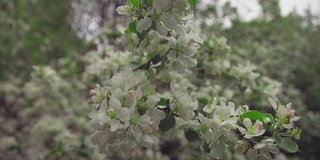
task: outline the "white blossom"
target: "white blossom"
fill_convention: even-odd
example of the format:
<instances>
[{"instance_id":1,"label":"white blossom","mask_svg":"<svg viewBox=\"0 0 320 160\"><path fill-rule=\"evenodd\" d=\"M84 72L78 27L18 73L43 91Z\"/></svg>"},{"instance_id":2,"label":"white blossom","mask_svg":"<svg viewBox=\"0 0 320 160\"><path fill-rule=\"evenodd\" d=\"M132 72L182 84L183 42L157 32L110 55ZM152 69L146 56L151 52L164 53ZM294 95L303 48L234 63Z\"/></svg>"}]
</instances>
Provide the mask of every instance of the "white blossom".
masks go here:
<instances>
[{"instance_id":1,"label":"white blossom","mask_svg":"<svg viewBox=\"0 0 320 160\"><path fill-rule=\"evenodd\" d=\"M241 154L245 152L248 148L248 145L245 141L239 140L236 142L235 148L234 146L234 149L237 154Z\"/></svg>"},{"instance_id":2,"label":"white blossom","mask_svg":"<svg viewBox=\"0 0 320 160\"><path fill-rule=\"evenodd\" d=\"M143 31L149 28L150 26L151 28L152 23L152 19L151 17L147 17L143 19L142 19L137 22L137 26L136 27L137 31L141 33Z\"/></svg>"},{"instance_id":3,"label":"white blossom","mask_svg":"<svg viewBox=\"0 0 320 160\"><path fill-rule=\"evenodd\" d=\"M272 157L270 153L277 154L279 153L279 149L275 143L274 143L275 141L274 140L269 138L269 139L262 140L261 142L257 144L252 148L251 148L247 151L247 155L250 160L267 160L272 159Z\"/></svg>"},{"instance_id":4,"label":"white blossom","mask_svg":"<svg viewBox=\"0 0 320 160\"><path fill-rule=\"evenodd\" d=\"M275 143L275 140L270 138L268 139L263 140L258 144L257 144L252 148L257 149L259 149L259 153L260 155L264 155L266 157L271 158L271 157L270 153L277 154L280 152L279 149Z\"/></svg>"},{"instance_id":5,"label":"white blossom","mask_svg":"<svg viewBox=\"0 0 320 160\"><path fill-rule=\"evenodd\" d=\"M239 126L238 128L241 133L245 135L244 137L248 139L253 138L251 137L262 136L260 135L264 134L265 130L263 127L263 123L258 120L253 124L252 125L252 121L248 118L244 118L243 123L246 128L241 127Z\"/></svg>"},{"instance_id":6,"label":"white blossom","mask_svg":"<svg viewBox=\"0 0 320 160\"><path fill-rule=\"evenodd\" d=\"M171 91L176 100L176 102L174 106L173 105L173 110L175 111L180 115L178 116L184 120L190 120L195 115L194 110L198 109L197 108L197 102L194 101L187 93L187 91L179 89L178 86L173 83L171 83L170 86Z\"/></svg>"},{"instance_id":7,"label":"white blossom","mask_svg":"<svg viewBox=\"0 0 320 160\"><path fill-rule=\"evenodd\" d=\"M220 141L212 143L211 142L210 146L212 149L210 150L210 154L209 152L210 157L218 159L221 159L223 156L225 149L226 151L227 146L224 142Z\"/></svg>"},{"instance_id":8,"label":"white blossom","mask_svg":"<svg viewBox=\"0 0 320 160\"><path fill-rule=\"evenodd\" d=\"M291 109L291 103L287 104L286 106L282 105L278 105L276 112L276 117L280 118L279 119L279 120L280 125L284 125L282 126L288 129L292 129L294 125L294 122L299 120L301 118L297 116L295 116L295 110Z\"/></svg>"}]
</instances>

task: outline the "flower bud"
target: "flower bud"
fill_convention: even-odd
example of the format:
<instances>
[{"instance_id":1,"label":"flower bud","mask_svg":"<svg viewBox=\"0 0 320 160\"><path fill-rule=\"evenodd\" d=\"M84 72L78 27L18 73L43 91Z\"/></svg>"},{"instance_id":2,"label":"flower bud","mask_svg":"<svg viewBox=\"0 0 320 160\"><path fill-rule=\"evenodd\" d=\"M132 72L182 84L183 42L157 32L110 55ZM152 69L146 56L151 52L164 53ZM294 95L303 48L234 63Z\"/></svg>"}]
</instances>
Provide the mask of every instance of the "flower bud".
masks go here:
<instances>
[{"instance_id":1,"label":"flower bud","mask_svg":"<svg viewBox=\"0 0 320 160\"><path fill-rule=\"evenodd\" d=\"M96 91L93 89L92 88L89 92L90 95L96 95Z\"/></svg>"},{"instance_id":2,"label":"flower bud","mask_svg":"<svg viewBox=\"0 0 320 160\"><path fill-rule=\"evenodd\" d=\"M237 143L234 148L235 152L238 154L243 154L247 149L247 144L243 141L239 140L238 142L237 140Z\"/></svg>"},{"instance_id":3,"label":"flower bud","mask_svg":"<svg viewBox=\"0 0 320 160\"><path fill-rule=\"evenodd\" d=\"M263 128L263 123L259 121L258 124L259 122L259 130L262 130Z\"/></svg>"},{"instance_id":4,"label":"flower bud","mask_svg":"<svg viewBox=\"0 0 320 160\"><path fill-rule=\"evenodd\" d=\"M295 115L295 110L291 109L290 110L288 114L288 118L290 119L294 117Z\"/></svg>"},{"instance_id":5,"label":"flower bud","mask_svg":"<svg viewBox=\"0 0 320 160\"><path fill-rule=\"evenodd\" d=\"M135 94L134 91L130 90L125 94L125 98L127 99L131 99Z\"/></svg>"},{"instance_id":6,"label":"flower bud","mask_svg":"<svg viewBox=\"0 0 320 160\"><path fill-rule=\"evenodd\" d=\"M95 102L91 99L89 99L88 98L87 103L91 105L92 104Z\"/></svg>"},{"instance_id":7,"label":"flower bud","mask_svg":"<svg viewBox=\"0 0 320 160\"><path fill-rule=\"evenodd\" d=\"M152 132L153 130L152 126L151 125L147 125L142 128L143 133L148 134Z\"/></svg>"}]
</instances>

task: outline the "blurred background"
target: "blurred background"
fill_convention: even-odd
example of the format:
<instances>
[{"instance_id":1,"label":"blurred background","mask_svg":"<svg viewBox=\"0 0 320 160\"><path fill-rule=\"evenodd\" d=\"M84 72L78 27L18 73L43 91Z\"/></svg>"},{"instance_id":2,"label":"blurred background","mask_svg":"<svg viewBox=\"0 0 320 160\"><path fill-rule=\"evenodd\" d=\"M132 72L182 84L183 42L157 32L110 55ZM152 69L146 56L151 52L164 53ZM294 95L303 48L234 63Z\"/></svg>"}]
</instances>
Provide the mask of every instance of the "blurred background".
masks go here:
<instances>
[{"instance_id":1,"label":"blurred background","mask_svg":"<svg viewBox=\"0 0 320 160\"><path fill-rule=\"evenodd\" d=\"M123 51L124 45L121 40L122 36L121 29L125 28L128 22L125 17L119 16L115 9L119 6L126 3L126 0L26 0L0 0L0 125L0 160L38 159L105 159L91 143L89 137L92 131L89 125L87 116L91 109L87 102L89 90L98 83L102 84L108 76L103 77L120 67L109 62L105 55ZM301 138L298 142L300 149L297 154L286 154L284 158L297 160L301 159L316 160L320 155L320 149L317 145L320 140L320 68L320 8L320 0L301 1L297 0L249 0L245 1L235 0L198 0L195 10L194 22L200 35L204 35L226 39L226 45L230 46L230 52L239 59L249 61L256 66L258 72L279 82L282 90L277 97L283 102L292 102L297 114L302 117L297 125L303 130ZM238 104L247 104L254 107L261 108L265 107L262 99L268 99L260 94L251 93L248 97L229 99ZM210 46L204 45L201 51L205 52Z\"/></svg>"}]
</instances>

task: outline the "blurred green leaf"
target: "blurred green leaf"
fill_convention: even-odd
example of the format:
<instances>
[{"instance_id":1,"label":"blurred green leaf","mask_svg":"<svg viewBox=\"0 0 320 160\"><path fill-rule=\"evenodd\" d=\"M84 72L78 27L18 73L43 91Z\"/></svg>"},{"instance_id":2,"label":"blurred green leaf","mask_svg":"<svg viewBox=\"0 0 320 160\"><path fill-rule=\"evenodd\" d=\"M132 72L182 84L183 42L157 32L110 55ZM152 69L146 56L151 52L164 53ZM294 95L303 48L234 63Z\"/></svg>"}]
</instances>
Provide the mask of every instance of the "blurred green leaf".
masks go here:
<instances>
[{"instance_id":1,"label":"blurred green leaf","mask_svg":"<svg viewBox=\"0 0 320 160\"><path fill-rule=\"evenodd\" d=\"M282 142L279 146L280 148L289 153L294 153L298 151L298 145L295 143L297 142L295 142L289 138L284 138L283 137Z\"/></svg>"},{"instance_id":2,"label":"blurred green leaf","mask_svg":"<svg viewBox=\"0 0 320 160\"><path fill-rule=\"evenodd\" d=\"M185 134L186 139L190 142L194 142L198 140L200 140L198 133L193 129L192 128L190 129L185 130L184 134Z\"/></svg>"},{"instance_id":3,"label":"blurred green leaf","mask_svg":"<svg viewBox=\"0 0 320 160\"><path fill-rule=\"evenodd\" d=\"M167 102L167 99L163 98L161 98L159 102L157 104L162 106L166 106Z\"/></svg>"},{"instance_id":4,"label":"blurred green leaf","mask_svg":"<svg viewBox=\"0 0 320 160\"><path fill-rule=\"evenodd\" d=\"M139 33L138 31L137 35L139 39L144 39L148 33L150 31L146 30L144 31L141 32L143 33Z\"/></svg>"},{"instance_id":5,"label":"blurred green leaf","mask_svg":"<svg viewBox=\"0 0 320 160\"><path fill-rule=\"evenodd\" d=\"M138 0L128 0L128 2L136 7L139 7L140 3L140 1Z\"/></svg>"},{"instance_id":6,"label":"blurred green leaf","mask_svg":"<svg viewBox=\"0 0 320 160\"><path fill-rule=\"evenodd\" d=\"M174 116L169 113L165 112L166 113L166 117L162 120L160 122L159 126L159 130L165 132L171 129L175 126L176 121Z\"/></svg>"},{"instance_id":7,"label":"blurred green leaf","mask_svg":"<svg viewBox=\"0 0 320 160\"><path fill-rule=\"evenodd\" d=\"M148 6L151 6L153 4L153 0L145 0Z\"/></svg>"},{"instance_id":8,"label":"blurred green leaf","mask_svg":"<svg viewBox=\"0 0 320 160\"><path fill-rule=\"evenodd\" d=\"M131 21L133 22L130 22L127 28L126 27L125 33L137 33L136 26L136 21Z\"/></svg>"},{"instance_id":9,"label":"blurred green leaf","mask_svg":"<svg viewBox=\"0 0 320 160\"><path fill-rule=\"evenodd\" d=\"M195 6L197 2L197 0L188 0L189 4L194 7L195 7Z\"/></svg>"},{"instance_id":10,"label":"blurred green leaf","mask_svg":"<svg viewBox=\"0 0 320 160\"><path fill-rule=\"evenodd\" d=\"M269 118L271 123L275 122L274 121L274 118L272 114L268 113L263 113L264 118Z\"/></svg>"},{"instance_id":11,"label":"blurred green leaf","mask_svg":"<svg viewBox=\"0 0 320 160\"><path fill-rule=\"evenodd\" d=\"M274 132L273 135L274 140L275 139L276 144L279 144L277 145L282 144L282 139L278 132Z\"/></svg>"}]
</instances>

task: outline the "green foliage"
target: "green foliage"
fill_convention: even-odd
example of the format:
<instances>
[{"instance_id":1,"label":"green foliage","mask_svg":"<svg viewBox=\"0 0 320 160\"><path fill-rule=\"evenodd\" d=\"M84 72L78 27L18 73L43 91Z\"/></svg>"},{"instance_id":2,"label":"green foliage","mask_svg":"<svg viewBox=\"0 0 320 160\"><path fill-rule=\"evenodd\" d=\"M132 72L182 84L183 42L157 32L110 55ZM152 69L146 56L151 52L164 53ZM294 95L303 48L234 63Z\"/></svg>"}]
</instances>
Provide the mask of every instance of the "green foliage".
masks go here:
<instances>
[{"instance_id":1,"label":"green foliage","mask_svg":"<svg viewBox=\"0 0 320 160\"><path fill-rule=\"evenodd\" d=\"M0 113L1 117L0 136L5 138L0 143L0 159L89 159L102 159L103 157L95 150L90 141L85 135L89 132L90 128L86 123L86 117L88 110L85 98L85 88L83 84L79 79L83 71L79 61L78 55L83 53L86 48L85 42L76 35L71 29L68 19L71 1L41 1L37 0L28 2L21 0L9 1L11 0L5 0L0 2L1 9L0 14L1 29L0 36L0 79ZM93 154L85 154L85 152L90 152ZM76 92L69 92L72 90Z\"/></svg>"},{"instance_id":2,"label":"green foliage","mask_svg":"<svg viewBox=\"0 0 320 160\"><path fill-rule=\"evenodd\" d=\"M163 106L170 107L168 106L169 102L169 99L161 98L159 102L156 104Z\"/></svg>"},{"instance_id":3,"label":"green foliage","mask_svg":"<svg viewBox=\"0 0 320 160\"><path fill-rule=\"evenodd\" d=\"M276 143L280 148L289 153L294 153L298 151L298 146L294 141L289 138L282 138L278 132L274 132L273 136L275 139Z\"/></svg>"},{"instance_id":4,"label":"green foliage","mask_svg":"<svg viewBox=\"0 0 320 160\"><path fill-rule=\"evenodd\" d=\"M188 1L190 4L191 5L194 7L196 6L197 0L188 0Z\"/></svg>"},{"instance_id":5,"label":"green foliage","mask_svg":"<svg viewBox=\"0 0 320 160\"><path fill-rule=\"evenodd\" d=\"M266 123L266 118L268 118L272 124L273 123L274 123L275 120L272 114L268 113L263 113L264 119L264 121L262 121Z\"/></svg>"},{"instance_id":6,"label":"green foliage","mask_svg":"<svg viewBox=\"0 0 320 160\"><path fill-rule=\"evenodd\" d=\"M128 0L128 2L136 7L139 7L140 3L140 1L138 0Z\"/></svg>"},{"instance_id":7,"label":"green foliage","mask_svg":"<svg viewBox=\"0 0 320 160\"><path fill-rule=\"evenodd\" d=\"M194 142L198 140L200 140L199 135L195 130L191 128L192 129L188 129L184 131L185 136L188 141L190 142Z\"/></svg>"},{"instance_id":8,"label":"green foliage","mask_svg":"<svg viewBox=\"0 0 320 160\"><path fill-rule=\"evenodd\" d=\"M45 65L57 58L75 56L75 53L83 51L85 47L83 41L73 33L67 22L67 16L70 11L69 5L71 1L62 1L62 0L46 2L42 1L33 1L27 4L24 0L8 1L0 1L0 6L3 6L0 12L1 14L0 19L2 26L0 37L2 37L0 41L1 48L0 53L0 65L1 77L3 77L9 73L15 72L16 75L25 76L22 78L27 78L28 74L31 70L32 65Z\"/></svg>"},{"instance_id":9,"label":"green foliage","mask_svg":"<svg viewBox=\"0 0 320 160\"><path fill-rule=\"evenodd\" d=\"M145 2L149 5L147 6L151 6L153 4L153 0L145 0Z\"/></svg>"},{"instance_id":10,"label":"green foliage","mask_svg":"<svg viewBox=\"0 0 320 160\"><path fill-rule=\"evenodd\" d=\"M175 126L176 122L175 117L170 113L166 112L166 117L160 121L159 128L160 131L165 132L169 131L171 129Z\"/></svg>"},{"instance_id":11,"label":"green foliage","mask_svg":"<svg viewBox=\"0 0 320 160\"><path fill-rule=\"evenodd\" d=\"M241 119L243 120L244 118L248 118L252 120L260 120L260 122L264 122L264 118L263 114L258 111L253 110L251 111L246 112L241 115Z\"/></svg>"},{"instance_id":12,"label":"green foliage","mask_svg":"<svg viewBox=\"0 0 320 160\"><path fill-rule=\"evenodd\" d=\"M136 21L131 21L133 22L130 22L126 30L124 31L127 33L131 33L129 32L136 33L137 33L136 26Z\"/></svg>"}]
</instances>

